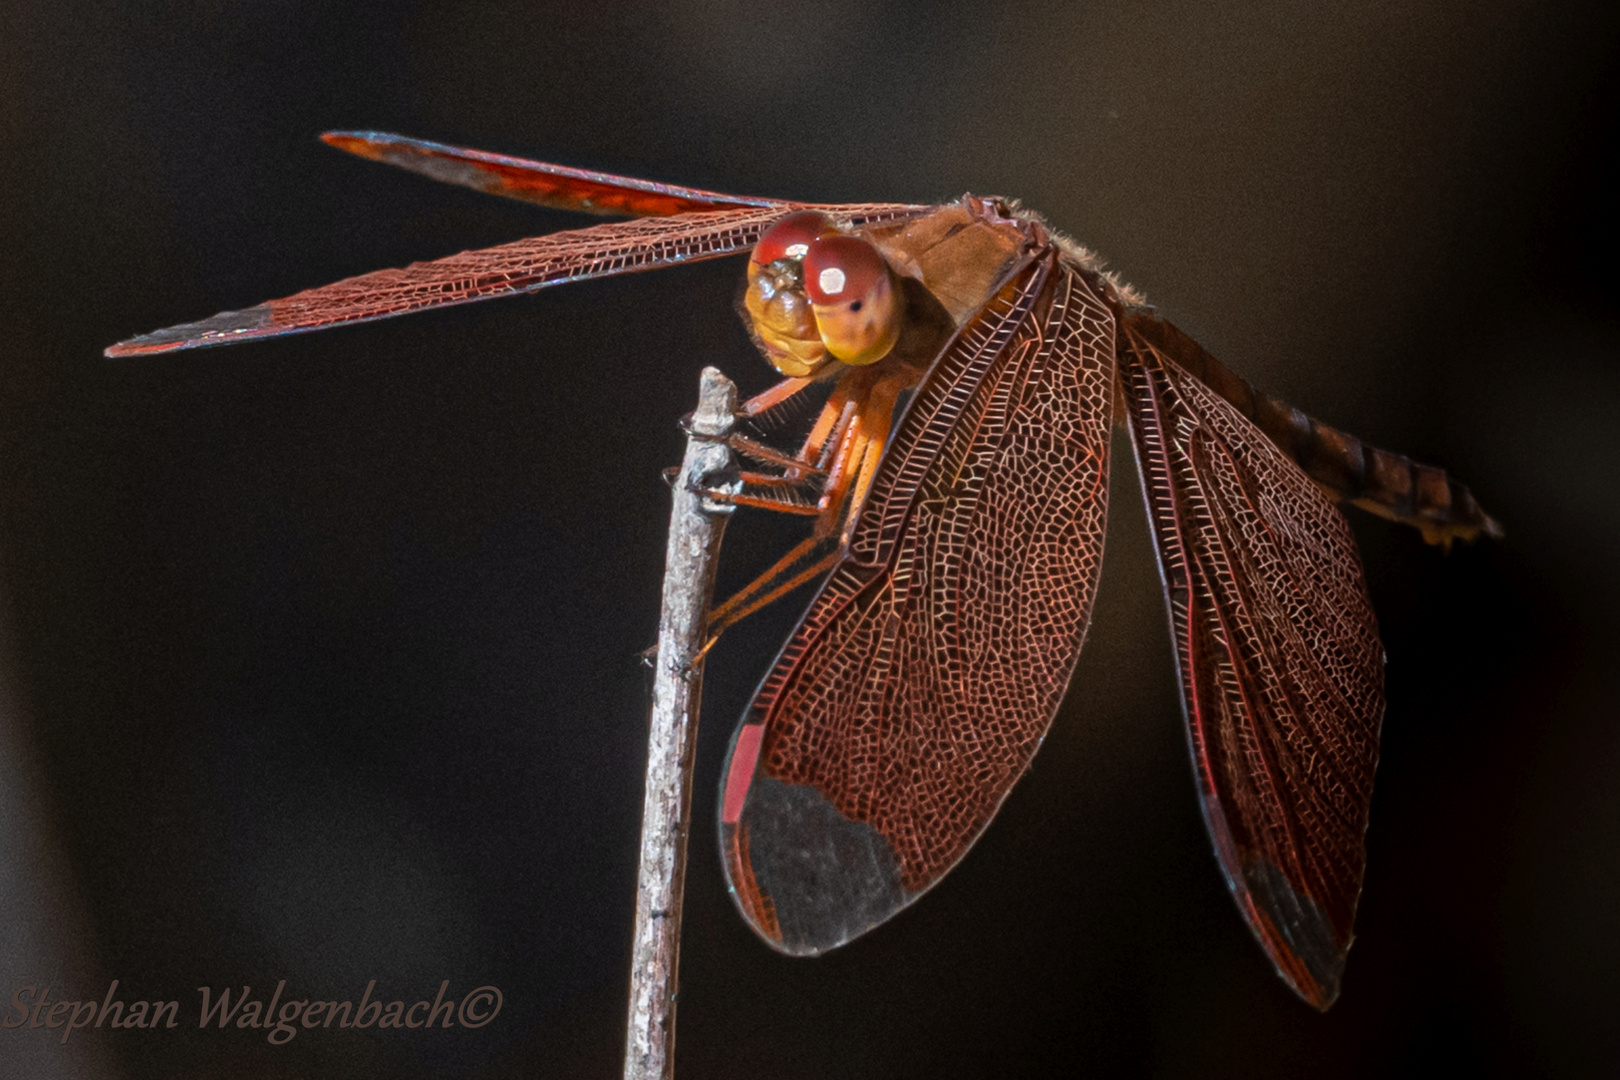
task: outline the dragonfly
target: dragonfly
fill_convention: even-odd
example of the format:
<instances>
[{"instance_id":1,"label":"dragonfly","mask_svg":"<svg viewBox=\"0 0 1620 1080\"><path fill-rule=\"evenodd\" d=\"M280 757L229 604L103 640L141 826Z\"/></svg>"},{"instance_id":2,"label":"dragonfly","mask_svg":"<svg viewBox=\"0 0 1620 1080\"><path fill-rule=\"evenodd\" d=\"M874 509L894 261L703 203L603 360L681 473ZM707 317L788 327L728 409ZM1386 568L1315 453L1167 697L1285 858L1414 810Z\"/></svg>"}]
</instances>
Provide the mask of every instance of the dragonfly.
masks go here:
<instances>
[{"instance_id":1,"label":"dragonfly","mask_svg":"<svg viewBox=\"0 0 1620 1080\"><path fill-rule=\"evenodd\" d=\"M781 381L738 409L757 425L819 399L809 432L795 449L743 434L728 437L746 467L713 497L812 518L809 535L712 615L711 634L819 577L822 582L732 736L720 794L719 841L731 895L744 919L774 949L810 956L843 945L888 920L938 883L979 839L1033 759L1065 694L1088 628L1103 555L1112 426L1129 427L1157 551L1201 812L1232 898L1279 975L1306 1002L1324 1011L1338 997L1366 863L1365 837L1384 706L1384 652L1343 503L1413 526L1437 546L1502 534L1466 487L1441 470L1370 446L1255 390L1162 316L1089 251L1013 200L969 195L949 204L829 204L735 196L370 132L324 134L334 147L446 181L559 209L626 218L360 276L117 343L105 354L122 358L292 334L695 261L747 255L742 318Z\"/></svg>"}]
</instances>

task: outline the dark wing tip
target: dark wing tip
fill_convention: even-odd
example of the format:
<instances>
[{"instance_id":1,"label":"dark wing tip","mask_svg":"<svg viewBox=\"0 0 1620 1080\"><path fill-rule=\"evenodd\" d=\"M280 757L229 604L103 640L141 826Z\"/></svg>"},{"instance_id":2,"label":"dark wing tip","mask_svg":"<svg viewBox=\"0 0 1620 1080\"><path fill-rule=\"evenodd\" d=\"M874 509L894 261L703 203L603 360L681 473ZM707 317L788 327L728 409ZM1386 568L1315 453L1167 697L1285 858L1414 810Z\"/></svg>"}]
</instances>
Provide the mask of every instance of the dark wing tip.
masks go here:
<instances>
[{"instance_id":1,"label":"dark wing tip","mask_svg":"<svg viewBox=\"0 0 1620 1080\"><path fill-rule=\"evenodd\" d=\"M127 339L105 349L104 356L114 358L150 355L183 349L230 343L245 337L256 337L272 331L272 310L270 305L263 304L238 311L222 312L203 320L178 325Z\"/></svg>"},{"instance_id":2,"label":"dark wing tip","mask_svg":"<svg viewBox=\"0 0 1620 1080\"><path fill-rule=\"evenodd\" d=\"M760 774L750 788L741 821L722 825L722 847L730 892L745 920L775 950L793 956L814 956L838 948L890 918L916 898L902 887L902 867L887 839L869 824L847 819L817 788L806 785L786 783Z\"/></svg>"},{"instance_id":3,"label":"dark wing tip","mask_svg":"<svg viewBox=\"0 0 1620 1080\"><path fill-rule=\"evenodd\" d=\"M1351 940L1342 940L1327 915L1307 893L1298 890L1281 869L1262 857L1248 862L1242 875L1250 897L1259 907L1261 917L1249 919L1279 974L1303 1000L1324 1013L1338 998Z\"/></svg>"}]
</instances>

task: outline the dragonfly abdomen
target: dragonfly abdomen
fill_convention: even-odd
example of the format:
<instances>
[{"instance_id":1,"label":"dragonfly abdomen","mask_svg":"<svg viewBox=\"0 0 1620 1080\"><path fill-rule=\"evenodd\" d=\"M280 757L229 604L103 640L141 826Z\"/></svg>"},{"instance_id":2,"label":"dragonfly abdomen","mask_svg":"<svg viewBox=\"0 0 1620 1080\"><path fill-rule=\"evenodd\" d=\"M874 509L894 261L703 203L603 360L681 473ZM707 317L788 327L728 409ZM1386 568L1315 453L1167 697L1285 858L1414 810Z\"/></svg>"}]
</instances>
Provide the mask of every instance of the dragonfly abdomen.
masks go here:
<instances>
[{"instance_id":1,"label":"dragonfly abdomen","mask_svg":"<svg viewBox=\"0 0 1620 1080\"><path fill-rule=\"evenodd\" d=\"M1299 410L1254 389L1247 381L1229 370L1188 335L1147 309L1134 309L1122 315L1133 331L1226 400L1290 457L1333 498L1420 529L1426 542L1449 547L1454 540L1472 541L1481 533L1494 537L1502 535L1501 526L1483 511L1467 487L1438 467L1423 465L1399 454L1369 446L1356 437L1311 418Z\"/></svg>"}]
</instances>

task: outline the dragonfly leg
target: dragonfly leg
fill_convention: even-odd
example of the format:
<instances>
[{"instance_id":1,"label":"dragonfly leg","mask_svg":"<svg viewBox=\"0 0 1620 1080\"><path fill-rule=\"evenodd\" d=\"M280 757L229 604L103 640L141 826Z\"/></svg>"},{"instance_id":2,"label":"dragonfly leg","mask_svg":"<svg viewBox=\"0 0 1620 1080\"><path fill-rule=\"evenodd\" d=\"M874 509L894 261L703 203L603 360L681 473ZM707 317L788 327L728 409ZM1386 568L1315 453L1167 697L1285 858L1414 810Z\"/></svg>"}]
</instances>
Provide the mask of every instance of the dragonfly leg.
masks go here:
<instances>
[{"instance_id":1,"label":"dragonfly leg","mask_svg":"<svg viewBox=\"0 0 1620 1080\"><path fill-rule=\"evenodd\" d=\"M781 495L757 494L746 492L734 492L705 488L700 491L703 496L716 502L737 506L743 506L800 516L819 516L821 512L815 504L795 498L791 490Z\"/></svg>"},{"instance_id":2,"label":"dragonfly leg","mask_svg":"<svg viewBox=\"0 0 1620 1080\"><path fill-rule=\"evenodd\" d=\"M875 386L860 417L860 423L866 437L861 459L856 470L847 512L843 516L843 526L840 539L840 551L849 544L861 509L864 505L888 440L894 412L902 384L897 381L886 380Z\"/></svg>"},{"instance_id":3,"label":"dragonfly leg","mask_svg":"<svg viewBox=\"0 0 1620 1080\"><path fill-rule=\"evenodd\" d=\"M740 490L730 487L723 489L705 483L701 493L714 501L739 506L746 506L805 516L819 515L821 486L827 474L789 455L773 453L765 462L783 469L780 473L741 470L727 474L727 478L741 482ZM738 452L752 456L747 448L741 448Z\"/></svg>"},{"instance_id":4,"label":"dragonfly leg","mask_svg":"<svg viewBox=\"0 0 1620 1080\"><path fill-rule=\"evenodd\" d=\"M734 414L738 419L754 421L769 418L771 413L785 405L802 392L822 382L824 378L811 376L785 379L740 405ZM757 447L761 445L745 437L733 434L721 437L742 453L744 446ZM707 436L695 435L691 428L693 413L681 417L680 426L686 435L703 438ZM768 448L763 448L766 453L778 454Z\"/></svg>"},{"instance_id":5,"label":"dragonfly leg","mask_svg":"<svg viewBox=\"0 0 1620 1080\"><path fill-rule=\"evenodd\" d=\"M726 629L830 569L841 553L841 546L833 537L812 535L799 543L768 570L716 608L710 614L707 639L697 655L702 657L715 644Z\"/></svg>"},{"instance_id":6,"label":"dragonfly leg","mask_svg":"<svg viewBox=\"0 0 1620 1080\"><path fill-rule=\"evenodd\" d=\"M728 446L740 455L761 463L782 468L787 475L822 475L825 471L808 462L801 454L793 454L775 449L740 435L733 435L727 439Z\"/></svg>"},{"instance_id":7,"label":"dragonfly leg","mask_svg":"<svg viewBox=\"0 0 1620 1080\"><path fill-rule=\"evenodd\" d=\"M814 376L785 379L745 402L738 408L737 415L742 418L753 419L766 415L803 391L824 380Z\"/></svg>"},{"instance_id":8,"label":"dragonfly leg","mask_svg":"<svg viewBox=\"0 0 1620 1080\"><path fill-rule=\"evenodd\" d=\"M737 476L744 484L741 492L706 489L704 494L718 502L807 516L824 517L837 465L835 448L842 447L859 411L851 390L858 392L866 379L846 376L834 390L798 453L788 454L742 436L731 436L728 442L739 455L782 470L780 474L743 471ZM798 393L811 380L786 380L760 398L784 389Z\"/></svg>"},{"instance_id":9,"label":"dragonfly leg","mask_svg":"<svg viewBox=\"0 0 1620 1080\"><path fill-rule=\"evenodd\" d=\"M857 412L857 402L836 390L823 409L801 448L799 455L805 462L813 462L821 467L826 468L840 436L849 428Z\"/></svg>"},{"instance_id":10,"label":"dragonfly leg","mask_svg":"<svg viewBox=\"0 0 1620 1080\"><path fill-rule=\"evenodd\" d=\"M840 555L843 546L837 527L848 507L850 465L857 462L865 442L859 438L859 425L846 420L835 452L826 472L827 481L818 504L799 511L815 514L817 519L812 533L751 582L714 609L710 614L709 637L701 651L706 652L725 629L829 569Z\"/></svg>"},{"instance_id":11,"label":"dragonfly leg","mask_svg":"<svg viewBox=\"0 0 1620 1080\"><path fill-rule=\"evenodd\" d=\"M900 387L898 380L880 380L870 386L860 409L839 408L840 422L829 425L823 448L833 448L813 533L748 585L714 609L710 617L709 636L701 652L706 653L728 627L832 568L846 547L857 516L873 481L886 441Z\"/></svg>"},{"instance_id":12,"label":"dragonfly leg","mask_svg":"<svg viewBox=\"0 0 1620 1080\"><path fill-rule=\"evenodd\" d=\"M862 367L845 369L797 455L787 455L746 439L734 438L733 446L739 453L784 470L780 475L743 472L744 490L738 493L714 492L720 501L816 517L812 533L755 579L710 612L708 638L698 655L706 654L726 628L829 570L842 555L875 477L889 433L900 392L915 383L915 373ZM767 408L802 390L812 380L788 380L756 399L773 398ZM815 504L793 496L818 480L823 481Z\"/></svg>"}]
</instances>

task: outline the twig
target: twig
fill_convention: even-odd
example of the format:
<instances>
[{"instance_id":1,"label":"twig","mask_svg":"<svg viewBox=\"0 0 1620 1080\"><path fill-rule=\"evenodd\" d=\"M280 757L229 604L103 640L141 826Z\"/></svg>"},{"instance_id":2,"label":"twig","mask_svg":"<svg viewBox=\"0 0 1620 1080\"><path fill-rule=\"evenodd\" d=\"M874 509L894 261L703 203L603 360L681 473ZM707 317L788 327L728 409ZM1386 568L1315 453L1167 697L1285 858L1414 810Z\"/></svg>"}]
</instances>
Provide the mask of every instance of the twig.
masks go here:
<instances>
[{"instance_id":1,"label":"twig","mask_svg":"<svg viewBox=\"0 0 1620 1080\"><path fill-rule=\"evenodd\" d=\"M731 464L731 451L721 439L731 431L737 398L735 386L715 368L702 372L699 405L690 422L690 436L674 493L657 649L644 803L624 1075L625 1080L667 1080L672 1079L680 926L692 783L692 769L701 687L702 660L698 657L714 582L714 564L731 507L704 498L696 489Z\"/></svg>"}]
</instances>

